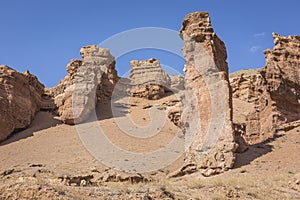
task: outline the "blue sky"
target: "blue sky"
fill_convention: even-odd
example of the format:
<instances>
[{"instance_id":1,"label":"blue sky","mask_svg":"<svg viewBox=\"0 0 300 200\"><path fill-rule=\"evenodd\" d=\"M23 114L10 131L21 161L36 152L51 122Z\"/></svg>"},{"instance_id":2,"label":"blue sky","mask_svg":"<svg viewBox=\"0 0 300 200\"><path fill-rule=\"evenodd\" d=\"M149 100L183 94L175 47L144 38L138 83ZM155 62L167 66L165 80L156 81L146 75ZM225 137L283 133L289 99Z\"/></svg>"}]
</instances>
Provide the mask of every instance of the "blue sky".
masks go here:
<instances>
[{"instance_id":1,"label":"blue sky","mask_svg":"<svg viewBox=\"0 0 300 200\"><path fill-rule=\"evenodd\" d=\"M107 1L93 0L80 1L76 0L51 0L46 1L34 0L19 1L15 0L6 1L0 0L0 64L6 64L19 71L24 71L28 69L34 74L48 87L56 85L66 74L65 68L71 58L80 58L79 50L82 46L100 43L113 35L130 29L144 27L160 27L179 31L182 21L187 13L198 11L209 11L216 34L226 43L230 72L245 68L262 67L265 63L263 49L273 48L272 31L284 35L300 35L300 28L299 24L300 14L300 0L288 0L284 1L274 0L254 0L250 1L232 0L221 1L213 0L187 0L183 1L171 0L111 0ZM133 59L146 59L152 57L157 57L166 65L171 66L181 72L184 62L181 57L169 54L160 50L149 50L132 52L117 59L117 70L121 76L129 70L129 61Z\"/></svg>"}]
</instances>

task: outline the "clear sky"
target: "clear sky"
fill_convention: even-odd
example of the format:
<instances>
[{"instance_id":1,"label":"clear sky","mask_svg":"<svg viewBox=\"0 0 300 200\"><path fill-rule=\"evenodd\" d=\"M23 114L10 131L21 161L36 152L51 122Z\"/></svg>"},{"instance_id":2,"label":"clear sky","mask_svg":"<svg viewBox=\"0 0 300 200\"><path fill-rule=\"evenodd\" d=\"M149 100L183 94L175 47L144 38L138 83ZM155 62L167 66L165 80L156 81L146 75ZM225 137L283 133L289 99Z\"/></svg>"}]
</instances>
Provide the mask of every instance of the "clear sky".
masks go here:
<instances>
[{"instance_id":1,"label":"clear sky","mask_svg":"<svg viewBox=\"0 0 300 200\"><path fill-rule=\"evenodd\" d=\"M65 68L71 58L80 58L79 50L82 46L100 43L113 35L130 29L144 27L161 27L179 31L183 20L186 14L196 11L209 11L215 32L226 43L230 72L245 68L261 67L265 65L263 50L269 48L273 48L272 32L276 32L282 35L300 35L299 21L300 17L300 0L253 0L249 1L233 0L220 1L214 0L116 0L88 0L84 1L74 0L8 0L10 1L0 0L0 64L5 64L19 71L24 71L28 69L32 73L38 76L39 80L48 87L56 85L66 74ZM120 76L129 70L129 61L133 59L146 59L152 57L157 57L165 64L173 67L177 70L182 71L184 61L179 57L155 50L132 52L117 59L117 69Z\"/></svg>"}]
</instances>

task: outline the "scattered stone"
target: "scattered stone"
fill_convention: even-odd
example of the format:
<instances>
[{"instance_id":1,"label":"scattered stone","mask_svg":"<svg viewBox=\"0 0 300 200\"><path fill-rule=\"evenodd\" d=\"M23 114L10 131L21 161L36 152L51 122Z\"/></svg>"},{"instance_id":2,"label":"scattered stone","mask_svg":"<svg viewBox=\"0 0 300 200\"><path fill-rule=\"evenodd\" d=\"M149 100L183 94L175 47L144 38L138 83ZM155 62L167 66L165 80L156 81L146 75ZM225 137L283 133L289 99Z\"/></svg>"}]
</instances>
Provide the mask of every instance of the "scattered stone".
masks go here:
<instances>
[{"instance_id":1,"label":"scattered stone","mask_svg":"<svg viewBox=\"0 0 300 200\"><path fill-rule=\"evenodd\" d=\"M15 172L15 169L10 169L6 170L0 174L2 176L6 176L11 174Z\"/></svg>"},{"instance_id":2,"label":"scattered stone","mask_svg":"<svg viewBox=\"0 0 300 200\"><path fill-rule=\"evenodd\" d=\"M41 164L32 164L28 167L45 167L45 165Z\"/></svg>"},{"instance_id":3,"label":"scattered stone","mask_svg":"<svg viewBox=\"0 0 300 200\"><path fill-rule=\"evenodd\" d=\"M299 173L295 175L294 175L289 182L289 184L288 182L290 188L292 188L292 189L300 192L300 173Z\"/></svg>"},{"instance_id":4,"label":"scattered stone","mask_svg":"<svg viewBox=\"0 0 300 200\"><path fill-rule=\"evenodd\" d=\"M144 175L137 173L138 174L120 173L113 170L106 170L106 171L102 173L100 177L97 178L99 179L94 181L98 182L128 182L132 184L141 183L145 183L153 181L151 180L153 179L144 176Z\"/></svg>"},{"instance_id":5,"label":"scattered stone","mask_svg":"<svg viewBox=\"0 0 300 200\"><path fill-rule=\"evenodd\" d=\"M168 108L167 111L167 115L168 117L171 121L172 122L177 126L180 127L182 126L181 120L181 116L182 108L179 106L173 106L175 107Z\"/></svg>"},{"instance_id":6,"label":"scattered stone","mask_svg":"<svg viewBox=\"0 0 300 200\"><path fill-rule=\"evenodd\" d=\"M148 109L152 107L154 105L152 105L146 104L148 105L145 105L144 104L143 109Z\"/></svg>"},{"instance_id":7,"label":"scattered stone","mask_svg":"<svg viewBox=\"0 0 300 200\"><path fill-rule=\"evenodd\" d=\"M66 176L58 177L59 180L66 185L71 186L86 186L91 184L91 179L95 178L92 176L94 175L86 175L84 176L75 176L69 177L71 176Z\"/></svg>"}]
</instances>

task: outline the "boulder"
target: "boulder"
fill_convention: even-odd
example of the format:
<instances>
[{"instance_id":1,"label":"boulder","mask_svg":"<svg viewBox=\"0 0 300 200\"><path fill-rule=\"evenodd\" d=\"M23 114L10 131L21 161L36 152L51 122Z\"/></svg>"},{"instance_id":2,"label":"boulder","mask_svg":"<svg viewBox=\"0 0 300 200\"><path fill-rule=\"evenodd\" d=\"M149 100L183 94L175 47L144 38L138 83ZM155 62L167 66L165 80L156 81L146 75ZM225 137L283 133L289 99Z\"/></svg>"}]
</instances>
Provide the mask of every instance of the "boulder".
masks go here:
<instances>
[{"instance_id":1,"label":"boulder","mask_svg":"<svg viewBox=\"0 0 300 200\"><path fill-rule=\"evenodd\" d=\"M1 65L0 68L0 127L0 141L2 141L8 137L12 133L26 128L30 125L37 111L39 111L42 103L42 98L44 91L44 85L39 82L37 78L28 71L20 73L5 65Z\"/></svg>"},{"instance_id":2,"label":"boulder","mask_svg":"<svg viewBox=\"0 0 300 200\"><path fill-rule=\"evenodd\" d=\"M238 148L236 149L236 153L242 153L246 152L249 148L249 146L247 142L246 142L244 137L245 133L245 124L233 124L234 130L234 137L235 141L238 145Z\"/></svg>"},{"instance_id":3,"label":"boulder","mask_svg":"<svg viewBox=\"0 0 300 200\"><path fill-rule=\"evenodd\" d=\"M298 192L300 192L300 173L298 173L294 175L288 183L289 187L294 190Z\"/></svg>"}]
</instances>

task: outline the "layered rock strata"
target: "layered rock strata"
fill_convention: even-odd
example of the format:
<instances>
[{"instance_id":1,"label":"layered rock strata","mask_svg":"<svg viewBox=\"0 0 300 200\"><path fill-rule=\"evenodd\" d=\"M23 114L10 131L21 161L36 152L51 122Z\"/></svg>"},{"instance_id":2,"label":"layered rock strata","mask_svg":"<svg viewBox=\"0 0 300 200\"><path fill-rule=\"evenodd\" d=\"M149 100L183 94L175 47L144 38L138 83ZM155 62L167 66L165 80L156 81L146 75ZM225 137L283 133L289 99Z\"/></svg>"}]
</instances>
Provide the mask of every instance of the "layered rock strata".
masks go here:
<instances>
[{"instance_id":1,"label":"layered rock strata","mask_svg":"<svg viewBox=\"0 0 300 200\"><path fill-rule=\"evenodd\" d=\"M130 91L132 96L154 100L160 99L170 87L170 78L164 71L161 67L159 60L154 58L150 58L152 59L142 61L134 60L130 62L131 68L130 73L131 87Z\"/></svg>"},{"instance_id":2,"label":"layered rock strata","mask_svg":"<svg viewBox=\"0 0 300 200\"><path fill-rule=\"evenodd\" d=\"M273 136L279 131L283 129L289 129L287 126L294 127L300 118L300 37L296 36L290 36L284 37L277 34L273 33L274 42L275 46L273 50L266 50L266 66L261 69L255 70L244 70L232 74L230 80L233 91L234 117L234 122L237 127L244 127L243 136L249 145L261 142Z\"/></svg>"},{"instance_id":3,"label":"layered rock strata","mask_svg":"<svg viewBox=\"0 0 300 200\"><path fill-rule=\"evenodd\" d=\"M278 113L273 116L272 121L276 126L274 127L275 129L284 123L292 122L300 119L300 36L288 36L286 37L273 33L274 43L274 49L264 51L266 58L266 65L260 72L263 77L267 82L267 88L270 93L272 99L275 103L276 109Z\"/></svg>"},{"instance_id":4,"label":"layered rock strata","mask_svg":"<svg viewBox=\"0 0 300 200\"><path fill-rule=\"evenodd\" d=\"M55 87L48 91L49 95L53 96L57 107L59 116L64 123L71 124L80 123L88 118L89 114L94 110L97 101L109 99L112 94L114 86L118 80L117 73L115 69L115 58L110 54L109 49L100 48L95 45L83 47L80 51L83 60L71 60L67 67L68 75Z\"/></svg>"},{"instance_id":5,"label":"layered rock strata","mask_svg":"<svg viewBox=\"0 0 300 200\"><path fill-rule=\"evenodd\" d=\"M184 174L199 171L205 176L221 173L233 167L235 156L234 152L236 148L234 140L232 124L232 107L229 82L228 77L228 68L226 60L227 56L225 45L215 34L210 21L209 14L205 12L196 12L187 15L182 24L183 25L180 31L180 35L184 42L183 52L186 63L184 70L185 75L186 97L186 102L184 103L183 120L184 129L186 140L189 145L186 154L185 165L179 174Z\"/></svg>"}]
</instances>

